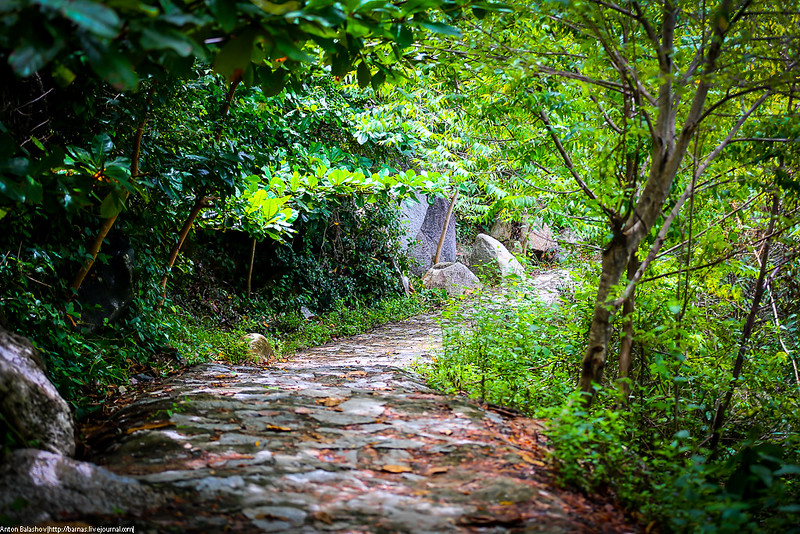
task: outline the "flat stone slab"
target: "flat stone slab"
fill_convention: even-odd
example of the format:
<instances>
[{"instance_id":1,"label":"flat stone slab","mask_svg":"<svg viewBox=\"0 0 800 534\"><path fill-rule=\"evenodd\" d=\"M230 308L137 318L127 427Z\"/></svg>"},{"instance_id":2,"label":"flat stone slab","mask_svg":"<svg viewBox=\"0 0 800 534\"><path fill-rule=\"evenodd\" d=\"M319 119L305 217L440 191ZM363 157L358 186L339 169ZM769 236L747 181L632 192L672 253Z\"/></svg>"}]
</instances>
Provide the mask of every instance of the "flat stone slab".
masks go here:
<instances>
[{"instance_id":1,"label":"flat stone slab","mask_svg":"<svg viewBox=\"0 0 800 534\"><path fill-rule=\"evenodd\" d=\"M163 499L150 509L116 515L66 518L94 525L135 525L138 532L233 532L366 533L635 532L619 512L606 510L596 519L597 504L553 485L540 424L532 419L501 416L463 397L444 396L430 389L421 377L406 369L413 362L424 361L440 347L441 329L432 315L374 329L368 333L302 352L295 359L268 367L205 364L160 383L149 384L107 423L102 438L87 439L94 452L90 459L116 474L134 478Z\"/></svg>"}]
</instances>

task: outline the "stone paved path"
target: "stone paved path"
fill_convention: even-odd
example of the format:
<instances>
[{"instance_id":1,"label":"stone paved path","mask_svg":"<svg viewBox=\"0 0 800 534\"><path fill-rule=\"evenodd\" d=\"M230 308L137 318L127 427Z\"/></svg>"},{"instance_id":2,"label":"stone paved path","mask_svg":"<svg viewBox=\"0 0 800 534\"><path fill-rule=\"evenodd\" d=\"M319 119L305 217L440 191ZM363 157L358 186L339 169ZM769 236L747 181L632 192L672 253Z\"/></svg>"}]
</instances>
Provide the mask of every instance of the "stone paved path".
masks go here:
<instances>
[{"instance_id":1,"label":"stone paved path","mask_svg":"<svg viewBox=\"0 0 800 534\"><path fill-rule=\"evenodd\" d=\"M427 387L418 375L402 368L427 357L439 347L440 331L433 316L415 318L298 354L292 361L265 368L211 364L198 366L151 388L115 415L116 434L94 444L96 454L90 459L119 474L133 476L167 497L158 509L128 513L115 521L136 525L136 532L448 533L453 532L634 532L615 508L554 487L545 463L539 423L529 419L500 415L464 398L440 395Z\"/></svg>"}]
</instances>

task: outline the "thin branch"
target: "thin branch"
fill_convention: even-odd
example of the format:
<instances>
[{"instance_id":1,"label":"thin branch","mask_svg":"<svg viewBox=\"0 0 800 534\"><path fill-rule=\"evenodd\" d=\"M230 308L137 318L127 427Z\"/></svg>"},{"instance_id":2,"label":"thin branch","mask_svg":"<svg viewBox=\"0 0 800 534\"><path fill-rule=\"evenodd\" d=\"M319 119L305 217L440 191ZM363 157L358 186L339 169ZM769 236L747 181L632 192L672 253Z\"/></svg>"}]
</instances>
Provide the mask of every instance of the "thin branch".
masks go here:
<instances>
[{"instance_id":1,"label":"thin branch","mask_svg":"<svg viewBox=\"0 0 800 534\"><path fill-rule=\"evenodd\" d=\"M731 129L729 133L726 137L704 160L698 167L695 172L695 177L703 174L708 167L713 161L724 149L731 141L743 124L762 103L770 96L771 92L767 91L755 102L751 106L740 118L737 122Z\"/></svg>"},{"instance_id":2,"label":"thin branch","mask_svg":"<svg viewBox=\"0 0 800 534\"><path fill-rule=\"evenodd\" d=\"M603 88L621 93L627 93L625 87L621 84L604 80L599 80L576 73L555 69L537 64L534 69L545 74L581 81L592 85L596 85Z\"/></svg>"},{"instance_id":3,"label":"thin branch","mask_svg":"<svg viewBox=\"0 0 800 534\"><path fill-rule=\"evenodd\" d=\"M800 393L800 375L797 364L790 350L786 347L781 334L781 327L775 298L772 289L771 283L768 282L766 286L768 291L773 315L774 322L776 327L776 336L784 352L787 356L791 363L793 368L795 380L798 388L798 393Z\"/></svg>"},{"instance_id":4,"label":"thin branch","mask_svg":"<svg viewBox=\"0 0 800 534\"><path fill-rule=\"evenodd\" d=\"M638 20L638 16L632 12L623 8L620 6L612 2L605 2L601 0L590 0L594 3L612 10L631 18Z\"/></svg>"},{"instance_id":5,"label":"thin branch","mask_svg":"<svg viewBox=\"0 0 800 534\"><path fill-rule=\"evenodd\" d=\"M730 253L713 261L700 265L693 266L687 269L689 271L694 271L715 266L728 260L743 252L748 248L764 241L785 231L793 225L787 225L774 232L756 240L746 244L734 250ZM683 268L678 270L642 279L640 283L647 283L662 278L681 274L685 271Z\"/></svg>"},{"instance_id":6,"label":"thin branch","mask_svg":"<svg viewBox=\"0 0 800 534\"><path fill-rule=\"evenodd\" d=\"M780 143L797 142L797 139L781 138L775 138L753 137L749 137L745 138L736 138L731 140L730 143L741 142L757 142Z\"/></svg>"},{"instance_id":7,"label":"thin branch","mask_svg":"<svg viewBox=\"0 0 800 534\"><path fill-rule=\"evenodd\" d=\"M641 24L653 46L654 50L659 58L659 63L663 62L662 61L663 50L661 49L657 35L654 29L650 24L647 18L644 14L638 1L633 1L632 5L637 15L637 21Z\"/></svg>"},{"instance_id":8,"label":"thin branch","mask_svg":"<svg viewBox=\"0 0 800 534\"><path fill-rule=\"evenodd\" d=\"M598 202L598 196L590 189L577 172L570 156L566 151L548 118L547 114L544 110L540 110L539 115L544 124L547 131L556 146L564 161L567 168L580 187L589 198ZM614 212L600 203L601 208L612 220L615 216Z\"/></svg>"},{"instance_id":9,"label":"thin branch","mask_svg":"<svg viewBox=\"0 0 800 534\"><path fill-rule=\"evenodd\" d=\"M614 122L608 115L594 95L590 95L590 98L597 106L605 120L614 132L618 134L622 134L623 130L618 126Z\"/></svg>"},{"instance_id":10,"label":"thin branch","mask_svg":"<svg viewBox=\"0 0 800 534\"><path fill-rule=\"evenodd\" d=\"M752 197L739 207L726 214L709 225L707 229L700 232L695 235L695 239L700 237L713 228L717 228L722 222L734 215L742 211L751 204L764 195L764 191ZM659 259L664 256L673 252L683 246L686 242L684 241L658 254L655 259Z\"/></svg>"},{"instance_id":11,"label":"thin branch","mask_svg":"<svg viewBox=\"0 0 800 534\"><path fill-rule=\"evenodd\" d=\"M624 57L618 51L615 47L610 44L598 27L592 25L595 36L599 41L603 47L606 53L622 77L627 80L630 90L639 105L637 95L644 97L652 106L658 105L656 100L643 85L640 80L637 73Z\"/></svg>"}]
</instances>

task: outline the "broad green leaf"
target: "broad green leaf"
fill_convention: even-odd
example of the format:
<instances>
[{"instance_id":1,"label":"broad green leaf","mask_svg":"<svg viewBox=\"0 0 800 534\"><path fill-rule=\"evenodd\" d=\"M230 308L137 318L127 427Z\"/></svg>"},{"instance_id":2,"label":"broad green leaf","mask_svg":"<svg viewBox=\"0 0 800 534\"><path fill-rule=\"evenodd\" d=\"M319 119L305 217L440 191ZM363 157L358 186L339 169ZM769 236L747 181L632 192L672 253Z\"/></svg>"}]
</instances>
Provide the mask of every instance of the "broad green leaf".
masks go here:
<instances>
[{"instance_id":1,"label":"broad green leaf","mask_svg":"<svg viewBox=\"0 0 800 534\"><path fill-rule=\"evenodd\" d=\"M219 52L215 58L213 67L215 71L230 80L240 77L251 64L251 53L254 40L256 35L256 31L251 29L244 32L236 37L232 37Z\"/></svg>"},{"instance_id":2,"label":"broad green leaf","mask_svg":"<svg viewBox=\"0 0 800 534\"><path fill-rule=\"evenodd\" d=\"M76 74L66 66L62 64L57 64L53 69L52 73L53 77L56 82L60 87L64 88L70 85L76 78Z\"/></svg>"},{"instance_id":3,"label":"broad green leaf","mask_svg":"<svg viewBox=\"0 0 800 534\"><path fill-rule=\"evenodd\" d=\"M275 43L277 48L290 59L300 62L311 62L312 58L304 52L301 49L291 38L288 34L282 33L275 36Z\"/></svg>"},{"instance_id":4,"label":"broad green leaf","mask_svg":"<svg viewBox=\"0 0 800 534\"><path fill-rule=\"evenodd\" d=\"M14 50L9 56L8 61L15 73L22 78L26 78L33 75L45 66L48 62L54 58L62 45L59 41L52 47L47 48L38 45L38 43L27 42Z\"/></svg>"},{"instance_id":5,"label":"broad green leaf","mask_svg":"<svg viewBox=\"0 0 800 534\"><path fill-rule=\"evenodd\" d=\"M406 24L400 25L395 38L397 44L401 49L409 47L413 43L414 39L413 30Z\"/></svg>"},{"instance_id":6,"label":"broad green leaf","mask_svg":"<svg viewBox=\"0 0 800 534\"><path fill-rule=\"evenodd\" d=\"M441 23L435 22L419 22L418 25L423 28L428 30L434 33L453 36L460 37L462 32L456 27Z\"/></svg>"},{"instance_id":7,"label":"broad green leaf","mask_svg":"<svg viewBox=\"0 0 800 534\"><path fill-rule=\"evenodd\" d=\"M79 26L98 36L110 39L117 35L121 26L121 20L115 11L109 7L101 3L88 0L38 0L40 4L57 8L66 17Z\"/></svg>"},{"instance_id":8,"label":"broad green leaf","mask_svg":"<svg viewBox=\"0 0 800 534\"><path fill-rule=\"evenodd\" d=\"M215 19L226 33L230 33L236 25L238 16L235 2L228 0L209 0L209 7Z\"/></svg>"},{"instance_id":9,"label":"broad green leaf","mask_svg":"<svg viewBox=\"0 0 800 534\"><path fill-rule=\"evenodd\" d=\"M111 218L119 214L124 209L124 205L115 192L110 192L103 200L100 207L100 215L104 218Z\"/></svg>"},{"instance_id":10,"label":"broad green leaf","mask_svg":"<svg viewBox=\"0 0 800 534\"><path fill-rule=\"evenodd\" d=\"M358 85L363 89L369 85L371 79L371 75L369 67L366 62L362 60L358 67L357 72Z\"/></svg>"},{"instance_id":11,"label":"broad green leaf","mask_svg":"<svg viewBox=\"0 0 800 534\"><path fill-rule=\"evenodd\" d=\"M331 74L334 76L344 76L350 70L350 59L348 51L342 48L331 57Z\"/></svg>"},{"instance_id":12,"label":"broad green leaf","mask_svg":"<svg viewBox=\"0 0 800 534\"><path fill-rule=\"evenodd\" d=\"M180 32L172 29L161 29L157 30L149 28L145 28L142 32L141 45L146 49L171 49L181 56L189 56L192 52L194 48L194 44L187 36Z\"/></svg>"},{"instance_id":13,"label":"broad green leaf","mask_svg":"<svg viewBox=\"0 0 800 534\"><path fill-rule=\"evenodd\" d=\"M261 89L264 96L274 96L280 93L283 89L287 80L286 75L289 72L280 68L273 71L270 67L263 66L258 69L258 75L261 82Z\"/></svg>"},{"instance_id":14,"label":"broad green leaf","mask_svg":"<svg viewBox=\"0 0 800 534\"><path fill-rule=\"evenodd\" d=\"M376 72L376 73L371 79L371 85L373 89L377 91L380 87L385 82L386 78L386 73L381 69Z\"/></svg>"},{"instance_id":15,"label":"broad green leaf","mask_svg":"<svg viewBox=\"0 0 800 534\"><path fill-rule=\"evenodd\" d=\"M100 161L113 150L114 146L113 142L107 133L102 133L97 135L93 138L91 147L92 155L96 161Z\"/></svg>"},{"instance_id":16,"label":"broad green leaf","mask_svg":"<svg viewBox=\"0 0 800 534\"><path fill-rule=\"evenodd\" d=\"M129 59L114 51L109 49L103 54L99 56L90 57L90 62L92 67L97 74L111 85L120 90L130 90L136 88L139 79L132 64Z\"/></svg>"},{"instance_id":17,"label":"broad green leaf","mask_svg":"<svg viewBox=\"0 0 800 534\"><path fill-rule=\"evenodd\" d=\"M15 202L25 202L26 198L19 186L4 176L0 175L0 194Z\"/></svg>"},{"instance_id":18,"label":"broad green leaf","mask_svg":"<svg viewBox=\"0 0 800 534\"><path fill-rule=\"evenodd\" d=\"M290 12L298 10L300 7L300 2L295 0L290 0L283 3L274 3L267 0L249 0L263 11L272 15L280 16Z\"/></svg>"}]
</instances>

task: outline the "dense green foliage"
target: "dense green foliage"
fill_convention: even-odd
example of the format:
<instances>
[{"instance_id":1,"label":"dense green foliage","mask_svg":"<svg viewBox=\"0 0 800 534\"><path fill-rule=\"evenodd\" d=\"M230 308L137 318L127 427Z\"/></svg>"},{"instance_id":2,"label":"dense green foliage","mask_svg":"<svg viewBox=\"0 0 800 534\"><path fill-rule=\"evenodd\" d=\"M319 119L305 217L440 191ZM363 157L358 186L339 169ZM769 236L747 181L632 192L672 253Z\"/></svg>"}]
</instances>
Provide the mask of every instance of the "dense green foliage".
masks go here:
<instances>
[{"instance_id":1,"label":"dense green foliage","mask_svg":"<svg viewBox=\"0 0 800 534\"><path fill-rule=\"evenodd\" d=\"M220 302L252 295L247 305L268 315L297 314L303 305L318 313L335 308L362 309L365 302L391 298L402 290L399 274L406 264L397 253L397 204L403 197L417 191L440 192L447 182L446 174L411 170L413 151L380 144L380 138L363 131L370 108L382 99L374 89L405 61L406 49L420 31L455 31L443 24L461 13L454 3L435 15L436 1L398 7L378 2L369 6L295 2L246 6L223 2L104 4L86 1L2 4L4 28L0 42L3 76L0 128L0 217L4 230L0 243L0 326L30 337L43 352L53 379L66 397L77 402L104 384L125 382L132 369L159 365L159 355L175 353L177 339L203 330L182 320L181 313L215 316L214 327L241 333L247 312L218 317ZM89 320L98 314L88 294L130 250L135 277L127 310L101 327ZM191 209L203 205L174 268L166 259ZM173 277L163 300L158 282L172 271ZM104 241L93 266L90 243ZM398 128L395 133L414 145L416 137ZM377 68L369 74L374 84L363 83L367 64ZM242 345L223 332L231 351ZM74 275L88 265L86 284ZM332 80L358 70L341 84Z\"/></svg>"},{"instance_id":2,"label":"dense green foliage","mask_svg":"<svg viewBox=\"0 0 800 534\"><path fill-rule=\"evenodd\" d=\"M797 524L800 464L798 385L789 362L768 322L753 349L739 388L743 392L729 426L724 453L711 458L707 438L715 401L726 390L734 359L727 356L735 351L743 321L735 302L704 293L709 302L683 317L681 325L676 324L678 307L657 297L676 288L663 280L647 285L634 320L639 355L632 374L633 390L626 404L615 388L604 389L591 409L583 406L575 393L575 381L591 313L591 294L598 270L584 266L570 270L577 277L577 286L565 289L558 306L543 305L525 283L514 284L500 296L494 289L470 301L453 303L443 315L444 351L424 372L435 387L455 393L463 391L480 400L519 409L525 413L549 421L547 434L554 449L552 460L565 481L591 492L611 492L641 519L654 520L671 530L688 532L789 531ZM750 286L745 279L735 281L740 288ZM792 349L797 349L797 336L792 336Z\"/></svg>"},{"instance_id":3,"label":"dense green foliage","mask_svg":"<svg viewBox=\"0 0 800 534\"><path fill-rule=\"evenodd\" d=\"M323 1L29 1L0 3L0 297L0 326L25 334L44 352L54 382L81 410L98 405L96 392L143 369L165 369L176 353L192 361L221 357L237 362L245 357L242 333L266 333L282 354L418 310L437 295L397 300L404 260L398 253L398 202L414 193L460 194L457 210L462 236L505 220L551 226L578 282L555 309L539 304L522 282L445 312L445 350L427 372L433 384L548 419L554 459L565 481L591 491L611 491L642 519L676 531L791 530L798 522L800 355L800 173L800 43L798 5L774 0L707 3L665 1L492 3L443 0L342 2ZM86 292L131 249L136 279L127 311L98 326L89 320L97 312ZM585 396L572 394L579 373ZM300 319L303 306L319 318ZM365 303L383 301L376 313Z\"/></svg>"}]
</instances>

